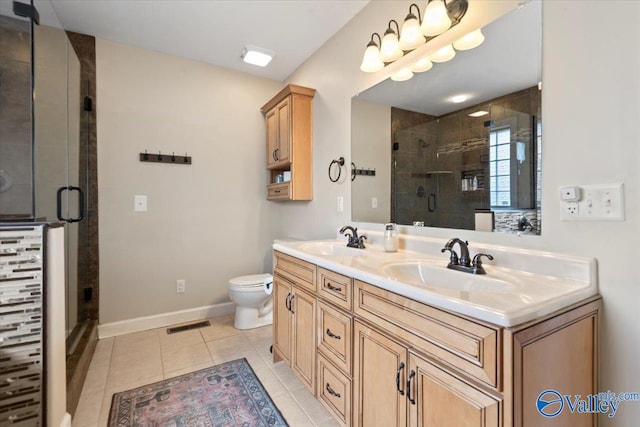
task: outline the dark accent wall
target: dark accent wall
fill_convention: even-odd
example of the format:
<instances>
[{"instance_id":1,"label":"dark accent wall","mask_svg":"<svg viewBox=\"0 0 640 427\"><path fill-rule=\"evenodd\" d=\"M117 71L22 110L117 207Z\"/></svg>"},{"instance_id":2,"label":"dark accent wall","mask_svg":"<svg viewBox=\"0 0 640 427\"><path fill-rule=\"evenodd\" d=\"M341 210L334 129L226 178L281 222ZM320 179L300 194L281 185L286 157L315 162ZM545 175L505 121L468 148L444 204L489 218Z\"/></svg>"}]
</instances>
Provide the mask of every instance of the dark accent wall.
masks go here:
<instances>
[{"instance_id":1,"label":"dark accent wall","mask_svg":"<svg viewBox=\"0 0 640 427\"><path fill-rule=\"evenodd\" d=\"M87 183L87 221L79 222L79 241L88 243L80 255L78 269L79 278L78 283L82 283L84 289L80 289L78 297L79 319L99 320L99 293L98 212L97 134L96 129L96 71L95 38L91 36L70 32L66 32L80 62L81 86L81 96L83 100L87 97L91 100L92 110L87 112L83 109L80 122L80 139L81 143L80 158L80 165L87 165L87 167L80 167L80 180ZM92 300L85 303L85 288L91 288Z\"/></svg>"}]
</instances>

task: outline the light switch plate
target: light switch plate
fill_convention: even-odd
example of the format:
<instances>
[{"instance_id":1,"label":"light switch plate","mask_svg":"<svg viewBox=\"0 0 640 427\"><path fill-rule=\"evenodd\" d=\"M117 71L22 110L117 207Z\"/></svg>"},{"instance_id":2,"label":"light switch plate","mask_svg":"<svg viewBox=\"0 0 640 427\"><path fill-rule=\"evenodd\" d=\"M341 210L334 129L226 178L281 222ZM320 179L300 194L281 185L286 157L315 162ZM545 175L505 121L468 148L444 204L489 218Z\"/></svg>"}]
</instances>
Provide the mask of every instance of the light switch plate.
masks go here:
<instances>
[{"instance_id":1,"label":"light switch plate","mask_svg":"<svg viewBox=\"0 0 640 427\"><path fill-rule=\"evenodd\" d=\"M560 220L591 221L624 221L624 192L622 183L615 183L613 184L585 185L577 186L578 190L578 201L570 201L566 198L565 189L575 187L561 187L561 209Z\"/></svg>"}]
</instances>

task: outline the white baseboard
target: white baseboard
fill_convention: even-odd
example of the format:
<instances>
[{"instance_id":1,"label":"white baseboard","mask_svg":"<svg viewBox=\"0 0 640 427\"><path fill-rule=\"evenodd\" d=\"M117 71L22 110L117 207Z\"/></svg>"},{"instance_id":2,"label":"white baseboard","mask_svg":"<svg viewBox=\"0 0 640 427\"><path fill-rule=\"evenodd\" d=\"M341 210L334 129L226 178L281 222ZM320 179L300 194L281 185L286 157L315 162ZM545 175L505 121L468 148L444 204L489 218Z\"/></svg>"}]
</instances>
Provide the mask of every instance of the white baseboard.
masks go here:
<instances>
[{"instance_id":1,"label":"white baseboard","mask_svg":"<svg viewBox=\"0 0 640 427\"><path fill-rule=\"evenodd\" d=\"M61 422L60 427L71 427L72 425L72 418L70 414L66 412Z\"/></svg>"},{"instance_id":2,"label":"white baseboard","mask_svg":"<svg viewBox=\"0 0 640 427\"><path fill-rule=\"evenodd\" d=\"M168 326L180 323L206 319L207 318L234 313L235 311L235 305L232 301L213 305L155 315L108 323L98 325L98 335L100 339L136 332Z\"/></svg>"}]
</instances>

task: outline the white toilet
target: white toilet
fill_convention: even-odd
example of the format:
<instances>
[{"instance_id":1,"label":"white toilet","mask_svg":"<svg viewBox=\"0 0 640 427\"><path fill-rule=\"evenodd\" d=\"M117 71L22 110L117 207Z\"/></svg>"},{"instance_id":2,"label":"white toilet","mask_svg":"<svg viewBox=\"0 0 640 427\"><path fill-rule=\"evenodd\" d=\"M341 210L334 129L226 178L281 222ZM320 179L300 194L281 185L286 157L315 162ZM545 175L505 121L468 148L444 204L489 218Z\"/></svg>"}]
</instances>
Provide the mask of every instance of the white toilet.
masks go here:
<instances>
[{"instance_id":1,"label":"white toilet","mask_svg":"<svg viewBox=\"0 0 640 427\"><path fill-rule=\"evenodd\" d=\"M273 306L271 294L273 287L273 278L271 274L258 274L236 277L229 280L228 287L229 298L236 304L236 309L234 325L235 329L251 329L272 324L273 314Z\"/></svg>"}]
</instances>

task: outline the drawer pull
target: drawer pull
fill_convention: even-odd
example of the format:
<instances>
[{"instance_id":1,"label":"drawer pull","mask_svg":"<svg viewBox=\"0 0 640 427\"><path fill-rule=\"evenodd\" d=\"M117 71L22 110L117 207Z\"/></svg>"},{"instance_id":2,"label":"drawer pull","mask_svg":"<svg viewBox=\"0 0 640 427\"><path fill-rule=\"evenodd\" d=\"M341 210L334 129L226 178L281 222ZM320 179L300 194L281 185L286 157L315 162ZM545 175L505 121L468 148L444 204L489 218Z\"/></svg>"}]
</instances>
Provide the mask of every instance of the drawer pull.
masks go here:
<instances>
[{"instance_id":1,"label":"drawer pull","mask_svg":"<svg viewBox=\"0 0 640 427\"><path fill-rule=\"evenodd\" d=\"M404 395L404 391L400 389L400 382L401 384L400 378L400 374L402 370L403 370L405 366L404 362L401 362L397 371L396 376L396 383L397 391L401 394L399 395Z\"/></svg>"},{"instance_id":2,"label":"drawer pull","mask_svg":"<svg viewBox=\"0 0 640 427\"><path fill-rule=\"evenodd\" d=\"M282 190L274 190L274 193L279 194L281 191Z\"/></svg>"},{"instance_id":3,"label":"drawer pull","mask_svg":"<svg viewBox=\"0 0 640 427\"><path fill-rule=\"evenodd\" d=\"M327 329L326 332L327 335L332 338L339 340L341 339L341 336L337 335L336 335L329 330L331 329Z\"/></svg>"},{"instance_id":4,"label":"drawer pull","mask_svg":"<svg viewBox=\"0 0 640 427\"><path fill-rule=\"evenodd\" d=\"M414 370L411 370L407 380L407 388L406 386L407 393L407 397L410 403L414 405L416 404L416 400L415 398L411 398L411 382L414 377L415 377L416 373Z\"/></svg>"},{"instance_id":5,"label":"drawer pull","mask_svg":"<svg viewBox=\"0 0 640 427\"><path fill-rule=\"evenodd\" d=\"M325 387L327 392L331 395L336 396L334 397L340 398L341 396L342 395L336 392L331 388L329 383L326 383L326 387Z\"/></svg>"},{"instance_id":6,"label":"drawer pull","mask_svg":"<svg viewBox=\"0 0 640 427\"><path fill-rule=\"evenodd\" d=\"M342 290L342 288L333 286L331 283L327 283L327 288L333 291L337 292L341 292Z\"/></svg>"}]
</instances>

